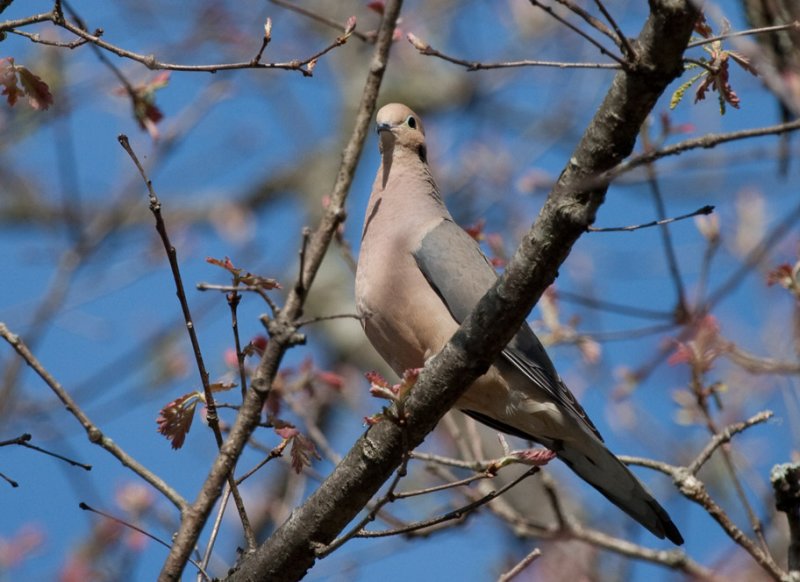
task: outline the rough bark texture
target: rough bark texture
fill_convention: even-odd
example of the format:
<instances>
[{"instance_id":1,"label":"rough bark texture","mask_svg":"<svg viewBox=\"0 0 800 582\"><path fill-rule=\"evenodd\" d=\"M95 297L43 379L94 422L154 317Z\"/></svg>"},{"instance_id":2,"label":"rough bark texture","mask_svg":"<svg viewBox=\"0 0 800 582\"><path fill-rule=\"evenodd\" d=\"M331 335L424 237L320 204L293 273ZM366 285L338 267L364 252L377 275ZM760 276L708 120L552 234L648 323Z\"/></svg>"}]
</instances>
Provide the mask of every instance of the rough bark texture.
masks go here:
<instances>
[{"instance_id":1,"label":"rough bark texture","mask_svg":"<svg viewBox=\"0 0 800 582\"><path fill-rule=\"evenodd\" d=\"M299 580L315 562L315 549L330 543L367 503L400 463L404 451L418 446L471 382L485 372L544 291L553 281L576 240L593 223L597 209L604 200L606 186L598 186L592 178L610 169L631 153L641 125L668 84L682 72L682 56L698 14L691 2L679 0L651 0L651 14L635 44L637 60L615 76L611 88L542 209L540 216L517 250L503 277L486 295L443 351L427 365L404 405L409 421L403 428L386 420L370 428L357 442L331 475L256 552L245 558L229 580Z\"/></svg>"}]
</instances>

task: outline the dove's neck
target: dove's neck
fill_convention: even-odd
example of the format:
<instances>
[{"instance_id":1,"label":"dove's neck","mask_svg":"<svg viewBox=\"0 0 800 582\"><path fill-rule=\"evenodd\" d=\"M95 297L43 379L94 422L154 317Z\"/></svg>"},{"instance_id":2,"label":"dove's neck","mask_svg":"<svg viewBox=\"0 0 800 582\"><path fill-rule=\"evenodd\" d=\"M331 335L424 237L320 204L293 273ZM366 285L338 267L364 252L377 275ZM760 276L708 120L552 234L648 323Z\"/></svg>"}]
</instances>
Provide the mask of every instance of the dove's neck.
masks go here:
<instances>
[{"instance_id":1,"label":"dove's neck","mask_svg":"<svg viewBox=\"0 0 800 582\"><path fill-rule=\"evenodd\" d=\"M377 174L367 210L367 218L375 211L387 212L396 217L404 216L423 215L427 217L451 218L443 202L437 186L428 166L414 150L396 147L390 155L384 155L381 166Z\"/></svg>"}]
</instances>

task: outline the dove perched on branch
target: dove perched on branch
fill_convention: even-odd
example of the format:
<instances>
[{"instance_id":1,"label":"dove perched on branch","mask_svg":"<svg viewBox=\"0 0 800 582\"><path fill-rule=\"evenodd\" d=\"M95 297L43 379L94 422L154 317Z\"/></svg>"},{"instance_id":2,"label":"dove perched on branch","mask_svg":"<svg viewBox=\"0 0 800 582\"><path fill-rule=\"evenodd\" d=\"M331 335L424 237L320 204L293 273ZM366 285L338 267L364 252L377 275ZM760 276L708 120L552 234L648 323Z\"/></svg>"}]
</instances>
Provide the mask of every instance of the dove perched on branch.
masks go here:
<instances>
[{"instance_id":1,"label":"dove perched on branch","mask_svg":"<svg viewBox=\"0 0 800 582\"><path fill-rule=\"evenodd\" d=\"M439 352L498 276L473 239L456 224L446 208L428 166L424 130L420 117L403 104L388 104L376 114L382 160L366 211L356 278L356 303L368 339L396 373L423 366L425 361ZM557 373L544 348L528 325L524 323L490 369L465 392L455 407L496 430L537 442L556 453L571 469L654 535L682 545L683 538L667 513L636 478L604 445L601 435Z\"/></svg>"}]
</instances>

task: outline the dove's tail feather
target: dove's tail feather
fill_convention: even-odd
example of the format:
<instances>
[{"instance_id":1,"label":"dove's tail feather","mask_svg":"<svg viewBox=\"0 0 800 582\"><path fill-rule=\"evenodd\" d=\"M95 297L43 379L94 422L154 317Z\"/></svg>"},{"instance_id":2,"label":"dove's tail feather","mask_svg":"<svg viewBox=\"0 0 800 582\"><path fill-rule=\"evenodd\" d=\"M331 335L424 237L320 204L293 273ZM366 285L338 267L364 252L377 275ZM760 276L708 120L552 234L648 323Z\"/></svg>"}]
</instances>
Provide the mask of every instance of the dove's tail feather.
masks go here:
<instances>
[{"instance_id":1,"label":"dove's tail feather","mask_svg":"<svg viewBox=\"0 0 800 582\"><path fill-rule=\"evenodd\" d=\"M683 544L683 538L668 514L625 465L598 440L593 438L582 439L581 448L570 446L567 442L557 453L558 457L568 465L574 472L604 495L609 500L660 539L666 538L678 545Z\"/></svg>"}]
</instances>

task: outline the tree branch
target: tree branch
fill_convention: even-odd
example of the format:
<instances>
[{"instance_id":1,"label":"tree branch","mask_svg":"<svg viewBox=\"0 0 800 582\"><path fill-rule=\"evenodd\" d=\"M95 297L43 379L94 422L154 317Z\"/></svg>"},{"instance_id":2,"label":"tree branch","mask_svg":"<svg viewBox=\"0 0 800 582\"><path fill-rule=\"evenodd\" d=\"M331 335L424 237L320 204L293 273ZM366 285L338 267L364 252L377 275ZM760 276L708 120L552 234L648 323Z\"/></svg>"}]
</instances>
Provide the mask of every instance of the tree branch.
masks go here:
<instances>
[{"instance_id":1,"label":"tree branch","mask_svg":"<svg viewBox=\"0 0 800 582\"><path fill-rule=\"evenodd\" d=\"M39 376L45 382L73 416L80 422L87 434L89 441L105 449L120 461L124 466L129 468L159 491L179 509L183 511L188 507L188 503L171 487L157 475L142 465L104 434L89 418L61 385L52 376L36 358L21 339L10 331L4 323L0 322L0 336L9 343L20 356Z\"/></svg>"},{"instance_id":2,"label":"tree branch","mask_svg":"<svg viewBox=\"0 0 800 582\"><path fill-rule=\"evenodd\" d=\"M345 218L344 205L376 106L379 88L386 68L396 22L400 12L401 0L396 0L386 5L356 120L356 126L346 147L329 203L317 229L312 233L304 255L304 267L300 276L304 285L293 287L279 316L271 324L272 337L252 381L251 387L227 439L216 458L195 502L185 514L169 555L162 569L159 580L179 580L184 567L216 500L220 497L225 479L258 424L263 404L269 393L283 355L292 344L295 337L295 321L301 314L307 291L311 285L337 229ZM299 577L313 564L314 555L308 543L302 544L295 538L292 548L281 552L287 562L280 561L281 575ZM265 544L240 562L240 570L246 578L271 579L262 561L270 555ZM315 515L301 534L306 541L313 536L313 524L319 520ZM331 541L346 523L337 524L327 541Z\"/></svg>"},{"instance_id":3,"label":"tree branch","mask_svg":"<svg viewBox=\"0 0 800 582\"><path fill-rule=\"evenodd\" d=\"M386 420L373 426L362 436L335 470L251 558L246 558L242 567L231 575L230 580L298 580L315 562L314 548L327 544L350 522L400 463L407 447L416 448L466 389L488 367L526 317L535 302L554 279L558 269L581 234L592 224L606 191L606 185L586 186L594 177L613 168L632 151L641 125L667 86L683 70L682 55L698 13L691 1L651 0L651 13L635 46L640 58L631 70L618 72L603 102L542 209L539 219L524 239L502 277L484 297L444 349L427 364L403 405L410 422L401 428Z\"/></svg>"}]
</instances>

